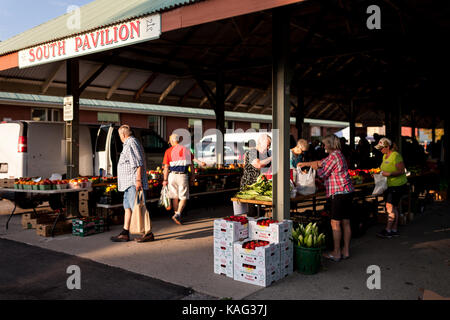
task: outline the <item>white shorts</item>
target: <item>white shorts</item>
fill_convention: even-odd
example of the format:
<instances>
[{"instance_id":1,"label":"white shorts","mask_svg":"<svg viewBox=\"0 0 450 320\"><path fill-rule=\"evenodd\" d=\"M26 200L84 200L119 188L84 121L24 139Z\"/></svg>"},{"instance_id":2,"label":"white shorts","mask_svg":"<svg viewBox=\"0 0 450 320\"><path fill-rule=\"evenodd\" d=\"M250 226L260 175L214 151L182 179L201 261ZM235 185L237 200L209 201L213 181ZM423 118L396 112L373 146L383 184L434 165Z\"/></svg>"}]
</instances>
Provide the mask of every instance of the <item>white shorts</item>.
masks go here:
<instances>
[{"instance_id":1,"label":"white shorts","mask_svg":"<svg viewBox=\"0 0 450 320\"><path fill-rule=\"evenodd\" d=\"M189 198L189 179L188 174L177 174L173 172L169 173L168 181L169 197L171 199L188 200Z\"/></svg>"}]
</instances>

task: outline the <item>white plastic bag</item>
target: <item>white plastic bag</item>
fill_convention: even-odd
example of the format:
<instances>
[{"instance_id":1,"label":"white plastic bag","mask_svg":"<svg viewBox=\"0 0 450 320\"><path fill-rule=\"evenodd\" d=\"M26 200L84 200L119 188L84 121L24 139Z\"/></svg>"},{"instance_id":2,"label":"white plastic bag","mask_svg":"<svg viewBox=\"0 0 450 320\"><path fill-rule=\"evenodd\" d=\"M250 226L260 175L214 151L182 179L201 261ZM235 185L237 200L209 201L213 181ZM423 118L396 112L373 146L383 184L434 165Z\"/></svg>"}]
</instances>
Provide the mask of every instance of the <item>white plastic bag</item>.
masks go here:
<instances>
[{"instance_id":1,"label":"white plastic bag","mask_svg":"<svg viewBox=\"0 0 450 320\"><path fill-rule=\"evenodd\" d=\"M375 174L373 175L375 184L374 191L373 189L372 195L380 195L388 188L387 183L387 177L383 176L380 172L379 174Z\"/></svg>"},{"instance_id":2,"label":"white plastic bag","mask_svg":"<svg viewBox=\"0 0 450 320\"><path fill-rule=\"evenodd\" d=\"M161 192L160 200L159 201L158 205L167 209L170 208L171 205L169 195L169 191L167 186L163 186Z\"/></svg>"},{"instance_id":3,"label":"white plastic bag","mask_svg":"<svg viewBox=\"0 0 450 320\"><path fill-rule=\"evenodd\" d=\"M309 172L305 173L299 168L297 168L297 192L302 195L307 195L314 194L316 191L315 181L316 171L310 167Z\"/></svg>"}]
</instances>

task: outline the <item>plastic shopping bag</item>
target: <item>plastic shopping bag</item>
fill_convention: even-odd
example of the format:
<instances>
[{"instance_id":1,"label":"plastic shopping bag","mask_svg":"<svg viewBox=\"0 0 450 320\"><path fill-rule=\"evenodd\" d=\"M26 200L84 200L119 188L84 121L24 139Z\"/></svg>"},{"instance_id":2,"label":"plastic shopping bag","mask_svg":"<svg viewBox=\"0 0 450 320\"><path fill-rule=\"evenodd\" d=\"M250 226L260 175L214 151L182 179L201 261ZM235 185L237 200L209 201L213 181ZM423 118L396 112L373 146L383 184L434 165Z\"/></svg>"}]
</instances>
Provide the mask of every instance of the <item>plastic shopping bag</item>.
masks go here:
<instances>
[{"instance_id":1,"label":"plastic shopping bag","mask_svg":"<svg viewBox=\"0 0 450 320\"><path fill-rule=\"evenodd\" d=\"M161 207L163 207L170 211L171 207L171 204L169 196L169 191L167 186L163 186L161 192L160 201L159 199L158 205Z\"/></svg>"},{"instance_id":2,"label":"plastic shopping bag","mask_svg":"<svg viewBox=\"0 0 450 320\"><path fill-rule=\"evenodd\" d=\"M304 173L300 168L297 168L297 192L302 195L308 195L313 194L316 192L316 188L315 181L316 172L314 169L310 168L308 172Z\"/></svg>"},{"instance_id":3,"label":"plastic shopping bag","mask_svg":"<svg viewBox=\"0 0 450 320\"><path fill-rule=\"evenodd\" d=\"M144 199L144 195L141 189L136 195L136 196L132 213L130 225L130 234L145 234L151 231L151 222L148 210L147 211L146 205Z\"/></svg>"},{"instance_id":4,"label":"plastic shopping bag","mask_svg":"<svg viewBox=\"0 0 450 320\"><path fill-rule=\"evenodd\" d=\"M375 174L373 175L375 184L374 191L373 189L372 195L380 195L388 188L387 183L387 177L383 176L380 172L379 174Z\"/></svg>"}]
</instances>

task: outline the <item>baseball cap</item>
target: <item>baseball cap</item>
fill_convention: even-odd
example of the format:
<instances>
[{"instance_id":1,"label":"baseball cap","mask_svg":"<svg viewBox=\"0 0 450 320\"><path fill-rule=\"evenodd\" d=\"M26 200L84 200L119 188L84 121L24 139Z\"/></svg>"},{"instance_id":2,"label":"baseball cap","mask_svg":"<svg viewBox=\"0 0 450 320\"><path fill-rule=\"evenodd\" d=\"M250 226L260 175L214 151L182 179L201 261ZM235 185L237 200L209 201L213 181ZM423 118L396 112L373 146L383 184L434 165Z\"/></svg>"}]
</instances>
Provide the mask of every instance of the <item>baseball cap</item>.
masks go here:
<instances>
[{"instance_id":1,"label":"baseball cap","mask_svg":"<svg viewBox=\"0 0 450 320\"><path fill-rule=\"evenodd\" d=\"M376 149L381 150L383 148L392 146L392 141L387 138L382 138L378 141L380 142L375 146Z\"/></svg>"}]
</instances>

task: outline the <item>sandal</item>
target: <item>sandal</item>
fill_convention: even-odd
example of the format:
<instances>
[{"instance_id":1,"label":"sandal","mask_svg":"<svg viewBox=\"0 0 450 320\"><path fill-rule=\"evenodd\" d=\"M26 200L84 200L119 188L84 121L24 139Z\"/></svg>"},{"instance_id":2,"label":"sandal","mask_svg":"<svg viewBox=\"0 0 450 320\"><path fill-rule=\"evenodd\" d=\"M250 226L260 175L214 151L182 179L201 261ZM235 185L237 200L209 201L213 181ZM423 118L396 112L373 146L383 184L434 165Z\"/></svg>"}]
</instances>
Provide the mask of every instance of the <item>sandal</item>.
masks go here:
<instances>
[{"instance_id":1,"label":"sandal","mask_svg":"<svg viewBox=\"0 0 450 320\"><path fill-rule=\"evenodd\" d=\"M322 255L327 259L337 262L338 262L342 259L338 257L335 257L329 253Z\"/></svg>"},{"instance_id":2,"label":"sandal","mask_svg":"<svg viewBox=\"0 0 450 320\"><path fill-rule=\"evenodd\" d=\"M346 256L342 255L341 259L344 260L346 260L350 258L350 256Z\"/></svg>"}]
</instances>

